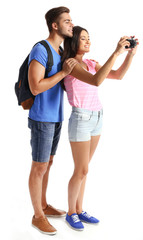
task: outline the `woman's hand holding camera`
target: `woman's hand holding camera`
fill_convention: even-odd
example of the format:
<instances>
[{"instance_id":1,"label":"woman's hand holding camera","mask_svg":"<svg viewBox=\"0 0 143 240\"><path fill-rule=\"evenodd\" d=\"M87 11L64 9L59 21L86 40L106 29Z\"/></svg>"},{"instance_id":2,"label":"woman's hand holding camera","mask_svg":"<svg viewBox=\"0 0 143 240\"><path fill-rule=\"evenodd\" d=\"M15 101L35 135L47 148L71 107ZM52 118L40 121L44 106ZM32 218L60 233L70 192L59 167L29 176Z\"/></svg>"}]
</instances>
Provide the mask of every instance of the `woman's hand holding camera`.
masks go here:
<instances>
[{"instance_id":1,"label":"woman's hand holding camera","mask_svg":"<svg viewBox=\"0 0 143 240\"><path fill-rule=\"evenodd\" d=\"M138 39L132 39L135 37L131 37L125 36L121 38L117 45L117 47L115 51L116 54L119 55L123 53L124 52L128 51L130 53L128 54L133 54L133 56L136 52L138 43ZM133 42L133 46L131 46L132 44Z\"/></svg>"}]
</instances>

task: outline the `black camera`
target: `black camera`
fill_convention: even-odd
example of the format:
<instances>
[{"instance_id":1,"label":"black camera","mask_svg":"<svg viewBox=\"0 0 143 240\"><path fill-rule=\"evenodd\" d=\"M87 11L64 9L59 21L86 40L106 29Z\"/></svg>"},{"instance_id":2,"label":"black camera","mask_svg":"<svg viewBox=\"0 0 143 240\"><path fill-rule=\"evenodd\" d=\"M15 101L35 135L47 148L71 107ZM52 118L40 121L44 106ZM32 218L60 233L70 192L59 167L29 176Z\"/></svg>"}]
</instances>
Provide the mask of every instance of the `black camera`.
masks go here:
<instances>
[{"instance_id":1,"label":"black camera","mask_svg":"<svg viewBox=\"0 0 143 240\"><path fill-rule=\"evenodd\" d=\"M137 42L133 37L130 39L126 39L129 43L130 41L130 46L128 47L129 46L125 46L126 49L130 48L134 48L137 44Z\"/></svg>"}]
</instances>

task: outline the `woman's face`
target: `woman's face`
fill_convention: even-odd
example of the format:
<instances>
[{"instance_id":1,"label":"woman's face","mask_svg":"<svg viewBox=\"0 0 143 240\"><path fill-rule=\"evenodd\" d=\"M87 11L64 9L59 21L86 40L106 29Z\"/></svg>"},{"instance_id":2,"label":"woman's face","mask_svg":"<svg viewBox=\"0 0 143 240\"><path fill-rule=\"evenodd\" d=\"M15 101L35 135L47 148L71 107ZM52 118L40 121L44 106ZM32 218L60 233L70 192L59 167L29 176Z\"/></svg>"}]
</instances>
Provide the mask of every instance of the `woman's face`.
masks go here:
<instances>
[{"instance_id":1,"label":"woman's face","mask_svg":"<svg viewBox=\"0 0 143 240\"><path fill-rule=\"evenodd\" d=\"M78 54L83 54L90 51L90 46L91 44L89 34L84 30L82 30L80 35L79 42Z\"/></svg>"}]
</instances>

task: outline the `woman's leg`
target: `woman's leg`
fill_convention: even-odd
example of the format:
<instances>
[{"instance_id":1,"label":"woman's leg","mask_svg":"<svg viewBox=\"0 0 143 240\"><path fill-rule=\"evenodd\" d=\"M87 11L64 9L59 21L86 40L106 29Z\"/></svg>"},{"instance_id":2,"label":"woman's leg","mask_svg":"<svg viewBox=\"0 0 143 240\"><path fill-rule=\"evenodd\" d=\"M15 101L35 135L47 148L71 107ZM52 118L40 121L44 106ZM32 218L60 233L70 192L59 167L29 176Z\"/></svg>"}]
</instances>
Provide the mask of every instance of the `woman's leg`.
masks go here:
<instances>
[{"instance_id":1,"label":"woman's leg","mask_svg":"<svg viewBox=\"0 0 143 240\"><path fill-rule=\"evenodd\" d=\"M84 178L87 174L88 170L88 166L90 153L90 141L86 141L84 142L70 142L73 156L75 167L74 172L69 182L68 189L68 198L69 208L68 215L70 215L74 213L76 213L76 206L77 200L81 186L82 182Z\"/></svg>"},{"instance_id":2,"label":"woman's leg","mask_svg":"<svg viewBox=\"0 0 143 240\"><path fill-rule=\"evenodd\" d=\"M77 214L80 214L81 213L83 209L82 208L83 203L83 199L85 188L86 180L86 176L85 176L82 182L79 193L76 204L76 210ZM93 136L91 137L90 146L89 159L89 163L95 151L99 141L100 137L100 135L96 136Z\"/></svg>"}]
</instances>

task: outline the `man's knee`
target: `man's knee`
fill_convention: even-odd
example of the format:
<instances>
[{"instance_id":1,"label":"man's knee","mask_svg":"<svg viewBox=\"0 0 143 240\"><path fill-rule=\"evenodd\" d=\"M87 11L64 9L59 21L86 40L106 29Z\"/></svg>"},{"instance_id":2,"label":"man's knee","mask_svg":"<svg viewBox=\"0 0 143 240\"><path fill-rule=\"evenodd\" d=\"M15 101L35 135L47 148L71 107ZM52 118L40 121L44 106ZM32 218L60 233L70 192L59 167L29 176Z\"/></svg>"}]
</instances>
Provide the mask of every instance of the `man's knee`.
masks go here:
<instances>
[{"instance_id":1,"label":"man's knee","mask_svg":"<svg viewBox=\"0 0 143 240\"><path fill-rule=\"evenodd\" d=\"M43 177L47 170L48 163L47 162L45 163L46 162L42 163L43 162L39 163L41 162L34 162L33 160L31 171L32 173L39 177Z\"/></svg>"},{"instance_id":2,"label":"man's knee","mask_svg":"<svg viewBox=\"0 0 143 240\"><path fill-rule=\"evenodd\" d=\"M55 156L51 155L49 160L48 167L51 167L53 163L53 159L54 157Z\"/></svg>"}]
</instances>

